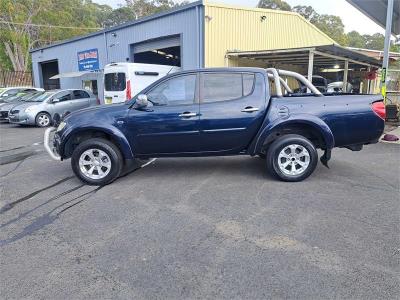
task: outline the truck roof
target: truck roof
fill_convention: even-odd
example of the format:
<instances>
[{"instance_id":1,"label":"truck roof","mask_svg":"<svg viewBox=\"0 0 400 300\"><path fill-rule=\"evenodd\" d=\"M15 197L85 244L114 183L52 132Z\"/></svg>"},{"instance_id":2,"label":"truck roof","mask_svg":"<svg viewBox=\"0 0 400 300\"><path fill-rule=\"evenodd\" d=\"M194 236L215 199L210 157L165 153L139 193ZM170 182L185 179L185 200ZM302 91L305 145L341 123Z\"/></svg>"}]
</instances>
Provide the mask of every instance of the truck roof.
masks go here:
<instances>
[{"instance_id":1,"label":"truck roof","mask_svg":"<svg viewBox=\"0 0 400 300\"><path fill-rule=\"evenodd\" d=\"M259 72L266 73L265 69L256 67L218 67L214 68L203 68L187 70L176 72L172 74L180 74L196 72Z\"/></svg>"}]
</instances>

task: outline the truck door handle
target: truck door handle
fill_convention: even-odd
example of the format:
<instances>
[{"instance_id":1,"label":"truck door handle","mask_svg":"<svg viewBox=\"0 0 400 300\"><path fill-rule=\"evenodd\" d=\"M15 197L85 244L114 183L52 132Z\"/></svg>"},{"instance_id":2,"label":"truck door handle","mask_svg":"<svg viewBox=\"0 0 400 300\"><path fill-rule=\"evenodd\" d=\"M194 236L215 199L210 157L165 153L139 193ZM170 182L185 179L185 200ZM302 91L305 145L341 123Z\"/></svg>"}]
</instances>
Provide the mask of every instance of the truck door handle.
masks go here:
<instances>
[{"instance_id":1,"label":"truck door handle","mask_svg":"<svg viewBox=\"0 0 400 300\"><path fill-rule=\"evenodd\" d=\"M240 111L243 112L251 113L259 110L259 108L257 108L249 106L250 107L247 107Z\"/></svg>"},{"instance_id":2,"label":"truck door handle","mask_svg":"<svg viewBox=\"0 0 400 300\"><path fill-rule=\"evenodd\" d=\"M179 117L186 118L194 117L197 116L197 113L189 112L184 112L180 114L179 113Z\"/></svg>"}]
</instances>

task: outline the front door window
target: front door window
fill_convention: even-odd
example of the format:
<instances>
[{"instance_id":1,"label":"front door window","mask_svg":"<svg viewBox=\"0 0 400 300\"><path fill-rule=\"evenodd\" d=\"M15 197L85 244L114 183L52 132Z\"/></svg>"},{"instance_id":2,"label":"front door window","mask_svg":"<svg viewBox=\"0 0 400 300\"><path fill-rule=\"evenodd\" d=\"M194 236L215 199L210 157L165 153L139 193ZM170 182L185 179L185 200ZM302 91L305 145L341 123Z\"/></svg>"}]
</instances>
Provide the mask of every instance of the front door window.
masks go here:
<instances>
[{"instance_id":1,"label":"front door window","mask_svg":"<svg viewBox=\"0 0 400 300\"><path fill-rule=\"evenodd\" d=\"M148 98L155 106L162 105L182 105L193 104L195 100L196 74L190 74L192 75L181 76L173 78L169 80L163 82L157 86L147 94Z\"/></svg>"}]
</instances>

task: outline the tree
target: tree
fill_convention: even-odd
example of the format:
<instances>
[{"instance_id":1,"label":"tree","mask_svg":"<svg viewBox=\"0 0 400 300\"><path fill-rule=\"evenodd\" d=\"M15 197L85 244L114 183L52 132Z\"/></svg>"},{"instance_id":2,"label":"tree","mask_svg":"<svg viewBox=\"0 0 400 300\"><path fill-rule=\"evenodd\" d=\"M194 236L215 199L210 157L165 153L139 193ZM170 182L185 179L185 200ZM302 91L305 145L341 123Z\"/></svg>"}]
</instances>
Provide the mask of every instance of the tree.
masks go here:
<instances>
[{"instance_id":1,"label":"tree","mask_svg":"<svg viewBox=\"0 0 400 300\"><path fill-rule=\"evenodd\" d=\"M178 3L171 0L126 0L126 6L131 9L136 19L147 16L167 10L176 7L184 5L188 3L187 1L183 1L182 3Z\"/></svg>"},{"instance_id":2,"label":"tree","mask_svg":"<svg viewBox=\"0 0 400 300\"><path fill-rule=\"evenodd\" d=\"M0 47L0 64L1 68L8 68L11 64L13 71L28 71L30 68L30 60L29 49L45 45L52 42L69 38L99 29L97 17L100 7L103 11L107 7L97 5L88 0L65 0L61 1L43 0L0 0L0 40L2 45Z\"/></svg>"},{"instance_id":3,"label":"tree","mask_svg":"<svg viewBox=\"0 0 400 300\"><path fill-rule=\"evenodd\" d=\"M301 6L299 5L292 8L292 11L298 13L303 16L303 17L309 21L311 21L315 19L318 15L316 11L310 6Z\"/></svg>"},{"instance_id":4,"label":"tree","mask_svg":"<svg viewBox=\"0 0 400 300\"><path fill-rule=\"evenodd\" d=\"M31 23L35 16L37 16L44 8L44 6L33 1L21 1L1 0L0 5L0 21L3 21L0 35L4 50L12 66L15 71L27 71L29 64L29 54L28 49L37 41L37 29L26 25L27 24ZM14 23L21 23L25 25L18 25Z\"/></svg>"},{"instance_id":5,"label":"tree","mask_svg":"<svg viewBox=\"0 0 400 300\"><path fill-rule=\"evenodd\" d=\"M344 25L340 17L332 15L328 15L324 14L325 15L319 15L315 17L311 20L314 25L334 40L338 43L342 45L347 45L347 37L344 31Z\"/></svg>"},{"instance_id":6,"label":"tree","mask_svg":"<svg viewBox=\"0 0 400 300\"><path fill-rule=\"evenodd\" d=\"M259 0L257 7L261 8L270 9L280 10L287 11L291 11L291 7L289 4L282 0Z\"/></svg>"},{"instance_id":7,"label":"tree","mask_svg":"<svg viewBox=\"0 0 400 300\"><path fill-rule=\"evenodd\" d=\"M356 31L352 31L348 33L347 34L348 46L352 47L361 48L365 48L366 46L366 41L365 36L362 35Z\"/></svg>"},{"instance_id":8,"label":"tree","mask_svg":"<svg viewBox=\"0 0 400 300\"><path fill-rule=\"evenodd\" d=\"M126 6L123 6L118 8L111 11L104 19L99 22L102 26L106 28L118 25L126 22L131 21L136 19L136 16L132 9Z\"/></svg>"},{"instance_id":9,"label":"tree","mask_svg":"<svg viewBox=\"0 0 400 300\"><path fill-rule=\"evenodd\" d=\"M110 17L113 13L115 11L119 10L119 8L113 10L113 8L107 5L102 5L95 3L88 3L88 6L94 16L96 20L96 24L101 27L107 27L108 22L109 24Z\"/></svg>"},{"instance_id":10,"label":"tree","mask_svg":"<svg viewBox=\"0 0 400 300\"><path fill-rule=\"evenodd\" d=\"M372 35L364 35L365 41L365 47L369 49L378 50L383 50L384 46L384 42L385 38L384 35L383 35L379 33L376 33Z\"/></svg>"}]
</instances>

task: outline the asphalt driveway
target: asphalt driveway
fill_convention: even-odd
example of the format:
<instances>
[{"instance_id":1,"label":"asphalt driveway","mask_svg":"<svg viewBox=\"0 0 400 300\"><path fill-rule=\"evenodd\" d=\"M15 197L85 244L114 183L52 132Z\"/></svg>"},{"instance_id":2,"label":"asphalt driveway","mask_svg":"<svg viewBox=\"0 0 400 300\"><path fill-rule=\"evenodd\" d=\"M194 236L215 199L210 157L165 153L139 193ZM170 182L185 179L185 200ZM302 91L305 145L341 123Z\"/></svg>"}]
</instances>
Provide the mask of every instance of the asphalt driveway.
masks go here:
<instances>
[{"instance_id":1,"label":"asphalt driveway","mask_svg":"<svg viewBox=\"0 0 400 300\"><path fill-rule=\"evenodd\" d=\"M69 161L61 162L52 161L46 154L41 143L43 130L0 123L0 299L38 298L61 299L114 298L137 299L206 299L324 298L395 299L400 295L400 189L400 146L382 143L365 147L360 153L335 148L329 170L320 164L310 179L300 183L282 183L265 174L263 159L246 157L159 159L103 188L86 186L73 176Z\"/></svg>"}]
</instances>

